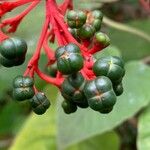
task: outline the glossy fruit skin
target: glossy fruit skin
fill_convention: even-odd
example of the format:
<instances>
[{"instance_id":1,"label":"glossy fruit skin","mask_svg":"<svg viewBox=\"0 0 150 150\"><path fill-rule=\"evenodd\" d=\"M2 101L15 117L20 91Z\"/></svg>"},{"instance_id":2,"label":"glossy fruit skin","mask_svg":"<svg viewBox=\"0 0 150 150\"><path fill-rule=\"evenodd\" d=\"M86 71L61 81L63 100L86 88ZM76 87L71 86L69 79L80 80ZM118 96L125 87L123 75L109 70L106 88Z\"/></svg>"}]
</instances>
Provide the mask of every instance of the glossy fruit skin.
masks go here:
<instances>
[{"instance_id":1,"label":"glossy fruit skin","mask_svg":"<svg viewBox=\"0 0 150 150\"><path fill-rule=\"evenodd\" d=\"M69 27L74 28L79 28L83 26L83 24L85 24L87 16L85 15L87 14L82 11L81 11L77 10L79 11L72 10L68 12L67 17L67 22L69 26Z\"/></svg>"},{"instance_id":2,"label":"glossy fruit skin","mask_svg":"<svg viewBox=\"0 0 150 150\"><path fill-rule=\"evenodd\" d=\"M33 79L29 77L18 76L14 79L13 84L13 95L14 99L19 100L17 101L21 101L32 98L34 95L34 91L33 87L34 83Z\"/></svg>"},{"instance_id":3,"label":"glossy fruit skin","mask_svg":"<svg viewBox=\"0 0 150 150\"><path fill-rule=\"evenodd\" d=\"M101 32L97 32L95 35L94 41L95 40L94 42L97 44L102 44L104 48L105 46L106 48L109 44L110 46L110 39L106 34Z\"/></svg>"},{"instance_id":4,"label":"glossy fruit skin","mask_svg":"<svg viewBox=\"0 0 150 150\"><path fill-rule=\"evenodd\" d=\"M57 60L57 67L60 72L65 75L72 74L77 72L82 69L83 65L83 58L80 52L80 50L78 46L72 43L69 44L63 47L60 47L56 50L55 55L55 56Z\"/></svg>"},{"instance_id":5,"label":"glossy fruit skin","mask_svg":"<svg viewBox=\"0 0 150 150\"><path fill-rule=\"evenodd\" d=\"M119 57L115 56L110 56L106 57L100 58L94 63L93 70L96 76L106 76L113 82L120 80L124 75L125 73L124 64L123 60Z\"/></svg>"},{"instance_id":6,"label":"glossy fruit skin","mask_svg":"<svg viewBox=\"0 0 150 150\"><path fill-rule=\"evenodd\" d=\"M77 29L73 28L68 28L68 30L75 39L79 42L80 42L80 38L79 40L77 33Z\"/></svg>"},{"instance_id":7,"label":"glossy fruit skin","mask_svg":"<svg viewBox=\"0 0 150 150\"><path fill-rule=\"evenodd\" d=\"M77 30L77 34L80 39L83 40L91 39L94 35L95 33L95 29L92 25L88 24L86 24L81 27L81 28Z\"/></svg>"},{"instance_id":8,"label":"glossy fruit skin","mask_svg":"<svg viewBox=\"0 0 150 150\"><path fill-rule=\"evenodd\" d=\"M117 84L119 85L113 85L114 93L115 91L116 96L118 96L122 95L122 94L124 90L122 84L122 83Z\"/></svg>"},{"instance_id":9,"label":"glossy fruit skin","mask_svg":"<svg viewBox=\"0 0 150 150\"><path fill-rule=\"evenodd\" d=\"M45 113L46 111L50 106L51 105L49 100L47 98L44 93L40 92L37 93L37 95L36 93L32 99L30 99L30 103L34 112L39 115L41 115Z\"/></svg>"},{"instance_id":10,"label":"glossy fruit skin","mask_svg":"<svg viewBox=\"0 0 150 150\"><path fill-rule=\"evenodd\" d=\"M54 64L47 66L46 71L48 74L49 75L52 77L56 77L58 69L57 68L57 63L54 63Z\"/></svg>"},{"instance_id":11,"label":"glossy fruit skin","mask_svg":"<svg viewBox=\"0 0 150 150\"><path fill-rule=\"evenodd\" d=\"M70 114L76 112L77 108L76 104L71 102L72 101L64 100L61 105L63 109L66 114Z\"/></svg>"},{"instance_id":12,"label":"glossy fruit skin","mask_svg":"<svg viewBox=\"0 0 150 150\"><path fill-rule=\"evenodd\" d=\"M12 67L14 66L14 63L15 61L11 59L8 59L4 57L1 55L0 56L0 64L5 67L9 67L7 68Z\"/></svg>"},{"instance_id":13,"label":"glossy fruit skin","mask_svg":"<svg viewBox=\"0 0 150 150\"><path fill-rule=\"evenodd\" d=\"M98 31L100 30L102 22L103 17L103 13L102 12L98 10L93 10L95 11L92 11L93 20L91 24L93 27L94 25L95 30Z\"/></svg>"},{"instance_id":14,"label":"glossy fruit skin","mask_svg":"<svg viewBox=\"0 0 150 150\"><path fill-rule=\"evenodd\" d=\"M111 81L110 80L110 79L104 76L100 76L93 80L88 81L84 87L84 92L86 97L88 101L89 106L94 110L96 111L103 112L103 113L110 108L112 108L116 102L116 96L113 90Z\"/></svg>"},{"instance_id":15,"label":"glossy fruit skin","mask_svg":"<svg viewBox=\"0 0 150 150\"><path fill-rule=\"evenodd\" d=\"M16 38L11 38L7 39L0 43L0 64L4 66L5 67L9 67L18 66L24 63L25 59L25 55L27 51L27 46L26 42L22 39Z\"/></svg>"},{"instance_id":16,"label":"glossy fruit skin","mask_svg":"<svg viewBox=\"0 0 150 150\"><path fill-rule=\"evenodd\" d=\"M61 87L61 93L64 98L69 101L76 103L78 105L79 103L79 106L85 107L87 104L87 100L84 94L83 89L86 82L83 76L79 73L75 74L77 75L71 75L66 78L63 83Z\"/></svg>"},{"instance_id":17,"label":"glossy fruit skin","mask_svg":"<svg viewBox=\"0 0 150 150\"><path fill-rule=\"evenodd\" d=\"M2 56L8 59L13 59L17 57L20 57L26 54L27 50L27 46L26 42L22 39L18 38L14 37L16 38L11 38L7 39L0 43L0 52Z\"/></svg>"}]
</instances>

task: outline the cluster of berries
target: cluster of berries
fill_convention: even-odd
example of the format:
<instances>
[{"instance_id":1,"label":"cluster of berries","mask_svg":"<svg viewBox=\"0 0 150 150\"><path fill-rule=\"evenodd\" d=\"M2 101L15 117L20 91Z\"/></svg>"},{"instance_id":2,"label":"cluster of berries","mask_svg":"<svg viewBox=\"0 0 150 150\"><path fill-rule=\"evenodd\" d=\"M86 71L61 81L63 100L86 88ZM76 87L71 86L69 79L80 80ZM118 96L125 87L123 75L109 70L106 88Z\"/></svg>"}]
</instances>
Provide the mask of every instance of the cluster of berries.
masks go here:
<instances>
[{"instance_id":1,"label":"cluster of berries","mask_svg":"<svg viewBox=\"0 0 150 150\"><path fill-rule=\"evenodd\" d=\"M62 85L61 86L61 93L65 100L62 102L62 106L64 110L67 114L75 112L77 110L77 106L82 108L86 108L89 106L94 110L103 113L108 113L112 110L114 105L116 102L116 96L123 94L122 79L125 73L124 64L121 58L114 56L104 57L97 60L95 62L92 69L95 75L95 78L91 80L86 80L80 72L83 66L84 60L77 45L71 43L63 47L60 47L56 50L57 68L63 75L67 75ZM51 72L52 74L52 69Z\"/></svg>"},{"instance_id":2,"label":"cluster of berries","mask_svg":"<svg viewBox=\"0 0 150 150\"><path fill-rule=\"evenodd\" d=\"M98 9L90 12L78 11L72 10L73 6L72 1L65 0L61 5L58 5L55 0L46 0L46 17L40 38L35 52L29 62L26 70L23 76L17 76L13 82L13 95L15 100L22 101L27 100L29 101L34 112L40 115L46 112L46 111L51 105L45 94L37 90L34 83L34 77L35 73L43 80L58 87L64 99L62 103L62 107L65 113L69 114L76 111L77 107L84 108L90 107L92 109L101 113L108 113L112 110L114 105L116 102L116 96L123 94L122 80L125 73L124 64L121 58L114 56L104 57L97 60L93 57L95 53L102 50L110 44L110 38L104 33L100 32L103 15ZM13 2L2 2L1 6L0 17L17 7L30 3L29 7L19 15L13 18L7 19L1 22L0 21L0 64L6 67L11 67L23 64L27 50L27 45L24 40L17 38L10 38L1 31L1 29L7 25L11 26L9 32L15 32L20 22L33 8L41 2L41 0L18 0ZM48 58L47 69L48 74L41 71L38 66L38 62L40 58L40 54L42 47ZM55 41L56 37L59 47L54 51L49 45ZM68 21L65 21L65 14L68 8L69 10L66 17Z\"/></svg>"}]
</instances>

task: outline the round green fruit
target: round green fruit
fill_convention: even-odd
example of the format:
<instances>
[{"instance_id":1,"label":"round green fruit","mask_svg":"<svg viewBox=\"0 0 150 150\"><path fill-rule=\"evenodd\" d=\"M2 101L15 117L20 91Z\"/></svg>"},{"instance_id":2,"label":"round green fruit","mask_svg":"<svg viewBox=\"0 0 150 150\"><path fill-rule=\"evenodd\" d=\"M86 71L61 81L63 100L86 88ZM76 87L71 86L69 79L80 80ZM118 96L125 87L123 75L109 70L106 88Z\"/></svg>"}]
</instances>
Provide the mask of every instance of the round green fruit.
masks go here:
<instances>
[{"instance_id":1,"label":"round green fruit","mask_svg":"<svg viewBox=\"0 0 150 150\"><path fill-rule=\"evenodd\" d=\"M124 64L123 60L120 58L116 56L109 56L107 57L99 58L95 63L93 67L93 70L96 76L106 76L111 79L112 82L114 82L118 80L123 77L125 73Z\"/></svg>"},{"instance_id":2,"label":"round green fruit","mask_svg":"<svg viewBox=\"0 0 150 150\"><path fill-rule=\"evenodd\" d=\"M104 110L105 109L112 107L113 107L116 102L116 96L113 90L111 81L110 80L110 79L104 76L100 76L95 79L88 82L87 83L84 87L84 92L86 97L88 101L89 106L94 110L96 111L100 111L100 112Z\"/></svg>"},{"instance_id":3,"label":"round green fruit","mask_svg":"<svg viewBox=\"0 0 150 150\"><path fill-rule=\"evenodd\" d=\"M66 100L70 101L81 104L82 105L83 103L83 105L87 104L87 101L83 91L84 86L86 81L85 80L83 76L79 73L75 74L74 74L67 77L64 81L61 87L61 91L62 95Z\"/></svg>"},{"instance_id":4,"label":"round green fruit","mask_svg":"<svg viewBox=\"0 0 150 150\"><path fill-rule=\"evenodd\" d=\"M14 79L13 84L13 96L16 100L21 101L32 98L34 96L34 92L33 85L34 84L33 79L29 77L18 76Z\"/></svg>"},{"instance_id":5,"label":"round green fruit","mask_svg":"<svg viewBox=\"0 0 150 150\"><path fill-rule=\"evenodd\" d=\"M80 52L80 50L78 46L72 43L69 44L63 47L59 47L56 51L55 54L57 61L57 67L60 72L65 75L72 74L77 72L82 69L83 65L83 58Z\"/></svg>"},{"instance_id":6,"label":"round green fruit","mask_svg":"<svg viewBox=\"0 0 150 150\"><path fill-rule=\"evenodd\" d=\"M77 30L77 34L80 39L83 40L91 39L94 35L95 33L95 29L92 25L88 24L86 24L81 27L81 28Z\"/></svg>"},{"instance_id":7,"label":"round green fruit","mask_svg":"<svg viewBox=\"0 0 150 150\"><path fill-rule=\"evenodd\" d=\"M61 103L63 104L61 105L63 109L66 114L70 114L76 112L77 108L76 104L71 102L67 100L65 100Z\"/></svg>"},{"instance_id":8,"label":"round green fruit","mask_svg":"<svg viewBox=\"0 0 150 150\"><path fill-rule=\"evenodd\" d=\"M17 57L21 57L25 55L27 51L27 46L26 42L22 39L18 38L14 37L16 38L10 38L5 40L0 43L0 52L2 56L8 59L13 59Z\"/></svg>"},{"instance_id":9,"label":"round green fruit","mask_svg":"<svg viewBox=\"0 0 150 150\"><path fill-rule=\"evenodd\" d=\"M54 64L47 66L46 71L51 77L56 77L58 69L57 68L57 63L54 63Z\"/></svg>"},{"instance_id":10,"label":"round green fruit","mask_svg":"<svg viewBox=\"0 0 150 150\"><path fill-rule=\"evenodd\" d=\"M1 55L0 56L0 64L5 67L9 67L7 68L12 67L13 67L15 62L13 59L8 59L4 57Z\"/></svg>"},{"instance_id":11,"label":"round green fruit","mask_svg":"<svg viewBox=\"0 0 150 150\"><path fill-rule=\"evenodd\" d=\"M116 95L118 96L122 95L123 91L123 88L122 83L121 83L117 85L113 85L113 88Z\"/></svg>"},{"instance_id":12,"label":"round green fruit","mask_svg":"<svg viewBox=\"0 0 150 150\"><path fill-rule=\"evenodd\" d=\"M81 11L77 10L79 11L72 10L68 12L67 17L67 22L69 26L69 27L74 28L79 28L83 26L83 24L85 24L87 16L85 15L87 14L82 11Z\"/></svg>"},{"instance_id":13,"label":"round green fruit","mask_svg":"<svg viewBox=\"0 0 150 150\"><path fill-rule=\"evenodd\" d=\"M98 10L94 10L93 12L92 10L89 20L92 22L90 23L93 27L94 25L95 30L98 31L100 30L102 22L103 17L103 13L102 12Z\"/></svg>"},{"instance_id":14,"label":"round green fruit","mask_svg":"<svg viewBox=\"0 0 150 150\"><path fill-rule=\"evenodd\" d=\"M37 95L36 93L32 99L30 99L30 103L34 112L39 115L41 115L45 113L46 111L50 106L51 105L49 101L45 95L44 93L40 92L37 93Z\"/></svg>"},{"instance_id":15,"label":"round green fruit","mask_svg":"<svg viewBox=\"0 0 150 150\"><path fill-rule=\"evenodd\" d=\"M109 44L110 46L110 39L106 34L101 32L97 32L95 35L94 41L95 40L94 42L97 44L102 44L104 48L105 46L106 48Z\"/></svg>"}]
</instances>

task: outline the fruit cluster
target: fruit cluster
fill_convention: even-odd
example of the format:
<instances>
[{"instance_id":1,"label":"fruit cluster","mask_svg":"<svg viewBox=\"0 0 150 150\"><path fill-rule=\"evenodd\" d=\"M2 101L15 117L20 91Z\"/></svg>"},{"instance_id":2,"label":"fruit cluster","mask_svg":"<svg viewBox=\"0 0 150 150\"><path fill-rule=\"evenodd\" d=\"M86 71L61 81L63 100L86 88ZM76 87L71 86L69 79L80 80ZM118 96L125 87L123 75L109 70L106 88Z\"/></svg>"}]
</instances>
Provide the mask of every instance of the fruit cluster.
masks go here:
<instances>
[{"instance_id":1,"label":"fruit cluster","mask_svg":"<svg viewBox=\"0 0 150 150\"><path fill-rule=\"evenodd\" d=\"M125 73L124 64L121 58L114 56L103 57L96 60L93 54L100 51L110 45L110 39L104 32L100 32L103 16L102 12L98 10L90 11L73 10L73 4L71 0L66 0L61 4L57 4L55 0L45 0L46 12L44 24L36 50L29 62L24 74L16 77L13 82L13 95L16 100L21 101L28 100L34 112L40 115L46 112L50 105L51 105L45 94L37 90L34 83L35 81L34 75L36 74L45 81L58 87L64 99L62 103L62 107L65 113L69 114L76 111L77 107L84 108L90 107L92 109L101 113L108 113L112 110L114 105L116 102L116 96L123 94L122 80ZM30 4L23 12L13 18L3 19L0 23L0 64L6 67L11 67L23 64L27 50L27 45L25 41L19 38L11 38L1 31L4 27L9 26L8 33L16 31L21 21L31 10L41 2L41 0L15 0L12 2L8 2L2 1L0 7L0 18L7 13L18 7L26 4ZM47 57L46 72L42 72L38 66L41 52L43 49ZM54 51L50 46L50 44L57 40L58 48Z\"/></svg>"}]
</instances>

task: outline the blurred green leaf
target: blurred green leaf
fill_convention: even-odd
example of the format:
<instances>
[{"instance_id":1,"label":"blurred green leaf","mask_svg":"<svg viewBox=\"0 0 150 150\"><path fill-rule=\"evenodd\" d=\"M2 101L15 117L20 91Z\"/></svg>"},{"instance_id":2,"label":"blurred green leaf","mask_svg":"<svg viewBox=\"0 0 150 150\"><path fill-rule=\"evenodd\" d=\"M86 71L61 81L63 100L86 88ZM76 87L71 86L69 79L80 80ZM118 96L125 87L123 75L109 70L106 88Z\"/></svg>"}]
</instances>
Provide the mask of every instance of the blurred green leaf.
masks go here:
<instances>
[{"instance_id":1,"label":"blurred green leaf","mask_svg":"<svg viewBox=\"0 0 150 150\"><path fill-rule=\"evenodd\" d=\"M121 56L121 52L120 51L117 47L113 46L110 46L106 48L99 52L98 51L95 55L94 54L95 58L99 59L98 58L109 56Z\"/></svg>"},{"instance_id":2,"label":"blurred green leaf","mask_svg":"<svg viewBox=\"0 0 150 150\"><path fill-rule=\"evenodd\" d=\"M138 140L137 142L138 150L149 150L150 148L150 107L148 107L145 111L144 109L144 113L143 111L139 118L138 125Z\"/></svg>"},{"instance_id":3,"label":"blurred green leaf","mask_svg":"<svg viewBox=\"0 0 150 150\"><path fill-rule=\"evenodd\" d=\"M123 57L126 61L134 59L141 59L147 56L148 55L150 55L150 49L149 51L150 43L141 38L126 32L121 31L114 29L110 27L109 28L109 35L111 40L111 44L115 45L116 46L121 50ZM149 29L150 24L150 20L140 20L136 21L133 21L129 23L128 24L132 26L140 29L148 34L150 34L150 27Z\"/></svg>"},{"instance_id":4,"label":"blurred green leaf","mask_svg":"<svg viewBox=\"0 0 150 150\"><path fill-rule=\"evenodd\" d=\"M118 98L117 104L115 105L114 109L110 114L106 115L101 114L90 109L90 108L85 110L83 109L79 109L76 113L69 115L70 116L64 114L62 109L60 108L57 110L59 111L58 118L58 139L59 147L66 147L75 143L77 143L90 137L99 134L101 134L115 127L124 121L128 118L132 117L135 114L142 108L148 104L150 100L150 99L147 98L150 97L150 93L147 87L150 87L150 82L146 82L149 80L150 68L147 66L139 62L134 61L136 62L133 62L127 63L126 68L126 74L125 78L123 82L124 88L124 94ZM61 101L64 99L60 96L58 100Z\"/></svg>"},{"instance_id":5,"label":"blurred green leaf","mask_svg":"<svg viewBox=\"0 0 150 150\"><path fill-rule=\"evenodd\" d=\"M98 135L94 137L91 137L91 138L79 143L68 148L66 149L69 150L93 150L91 149L96 150L115 150L119 149L119 139L116 133L112 131L101 135Z\"/></svg>"}]
</instances>

